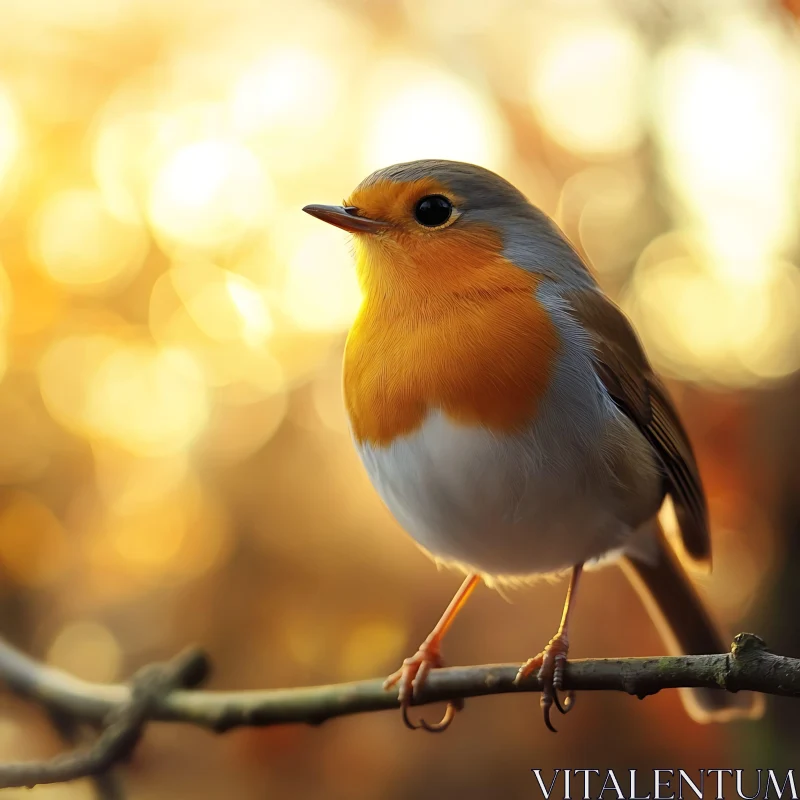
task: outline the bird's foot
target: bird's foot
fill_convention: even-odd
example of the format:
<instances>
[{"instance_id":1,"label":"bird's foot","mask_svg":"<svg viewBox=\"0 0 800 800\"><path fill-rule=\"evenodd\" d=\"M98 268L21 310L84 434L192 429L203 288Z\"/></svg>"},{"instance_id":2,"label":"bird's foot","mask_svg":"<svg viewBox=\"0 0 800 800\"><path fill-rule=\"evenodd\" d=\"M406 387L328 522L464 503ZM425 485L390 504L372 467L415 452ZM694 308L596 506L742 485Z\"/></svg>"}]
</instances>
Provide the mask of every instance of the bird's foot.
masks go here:
<instances>
[{"instance_id":1,"label":"bird's foot","mask_svg":"<svg viewBox=\"0 0 800 800\"><path fill-rule=\"evenodd\" d=\"M430 732L441 732L447 729L452 722L457 712L463 708L463 700L455 700L449 701L444 715L438 723L430 724L421 718L418 725L411 721L408 715L408 710L413 700L419 697L431 669L440 668L443 664L438 644L434 641L426 641L420 647L416 654L404 660L402 667L388 677L383 685L385 690L398 686L398 697L404 721L407 727L413 730L422 728Z\"/></svg>"},{"instance_id":2,"label":"bird's foot","mask_svg":"<svg viewBox=\"0 0 800 800\"><path fill-rule=\"evenodd\" d=\"M520 667L514 682L518 684L536 672L538 678L542 683L542 692L540 702L546 727L555 733L555 729L551 722L550 715L553 705L564 715L574 706L574 693L570 690L565 697L563 703L559 698L558 693L563 687L563 679L569 646L568 636L562 632L553 637L543 651L529 660Z\"/></svg>"}]
</instances>

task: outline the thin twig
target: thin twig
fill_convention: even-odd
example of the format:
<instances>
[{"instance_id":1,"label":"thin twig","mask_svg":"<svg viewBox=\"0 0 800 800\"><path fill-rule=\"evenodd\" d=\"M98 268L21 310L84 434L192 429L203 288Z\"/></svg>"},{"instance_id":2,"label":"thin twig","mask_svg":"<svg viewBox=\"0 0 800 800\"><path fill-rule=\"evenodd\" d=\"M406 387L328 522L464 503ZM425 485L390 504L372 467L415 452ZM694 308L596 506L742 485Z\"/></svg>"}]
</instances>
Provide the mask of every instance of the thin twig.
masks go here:
<instances>
[{"instance_id":1,"label":"thin twig","mask_svg":"<svg viewBox=\"0 0 800 800\"><path fill-rule=\"evenodd\" d=\"M184 722L221 732L240 726L263 726L301 722L315 725L342 715L398 708L397 693L384 691L382 679L323 686L270 690L227 692L188 690L178 687L197 686L208 673L208 660L198 650L182 656L166 665L153 665L138 673L130 686L92 684L37 662L0 640L0 677L11 690L55 712L72 716L75 720L102 723L103 731L90 750L71 753L41 764L0 764L0 787L59 782L101 773L130 754L148 721ZM761 639L751 634L738 634L729 653L695 656L570 661L565 672L564 688L575 690L615 690L642 697L670 688L701 687L732 691L750 690L768 694L800 697L800 660L771 654ZM534 676L517 685L513 684L519 664L460 667L433 670L416 705L463 698L508 693L541 691L541 684Z\"/></svg>"},{"instance_id":2,"label":"thin twig","mask_svg":"<svg viewBox=\"0 0 800 800\"><path fill-rule=\"evenodd\" d=\"M64 744L74 749L86 744L97 735L97 725L77 718L52 708L47 711L54 728ZM125 800L126 796L124 783L120 770L111 768L102 774L91 776L92 783L96 800Z\"/></svg>"},{"instance_id":3,"label":"thin twig","mask_svg":"<svg viewBox=\"0 0 800 800\"><path fill-rule=\"evenodd\" d=\"M207 660L199 651L193 650L180 655L169 663L148 665L133 677L126 702L110 708L103 731L91 747L63 754L46 761L0 765L0 788L31 787L38 784L61 783L88 776L102 775L114 764L127 758L138 742L144 727L152 717L158 703L177 687L196 685L207 673Z\"/></svg>"}]
</instances>

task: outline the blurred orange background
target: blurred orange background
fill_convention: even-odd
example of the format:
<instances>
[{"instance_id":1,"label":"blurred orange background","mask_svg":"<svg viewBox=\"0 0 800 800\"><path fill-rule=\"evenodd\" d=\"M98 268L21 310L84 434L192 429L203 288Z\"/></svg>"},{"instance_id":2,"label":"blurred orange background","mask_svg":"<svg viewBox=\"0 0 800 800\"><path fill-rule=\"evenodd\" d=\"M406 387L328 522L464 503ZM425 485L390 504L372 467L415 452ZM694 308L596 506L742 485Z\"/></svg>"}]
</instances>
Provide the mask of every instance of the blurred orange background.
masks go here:
<instances>
[{"instance_id":1,"label":"blurred orange background","mask_svg":"<svg viewBox=\"0 0 800 800\"><path fill-rule=\"evenodd\" d=\"M392 671L427 633L460 581L427 561L377 500L350 444L339 387L342 341L360 302L345 235L302 214L304 203L337 203L372 169L423 156L467 160L499 171L551 215L589 258L602 285L632 317L656 367L666 376L697 446L712 508L715 572L699 584L730 631L753 628L779 653L800 655L796 592L800 547L798 400L800 396L800 280L797 230L800 135L800 48L791 3L633 0L268 1L264 0L0 0L0 632L29 653L90 680L114 681L195 641L211 651L217 688L269 688L375 677ZM475 699L442 738L408 732L392 712L217 737L184 727L153 726L125 774L129 798L335 798L531 797L537 791L530 768L787 767L800 742L794 701L774 699L761 723L700 728L685 717L675 692L646 699L585 692L555 738L543 728L535 696ZM566 586L544 584L509 596L479 590L449 636L444 657L452 664L523 660L540 649L556 628ZM654 630L618 570L591 574L581 591L572 639L574 657L640 655L663 652ZM0 717L2 760L48 756L62 747L41 712L4 695ZM82 782L19 792L19 797L89 798L94 788Z\"/></svg>"}]
</instances>

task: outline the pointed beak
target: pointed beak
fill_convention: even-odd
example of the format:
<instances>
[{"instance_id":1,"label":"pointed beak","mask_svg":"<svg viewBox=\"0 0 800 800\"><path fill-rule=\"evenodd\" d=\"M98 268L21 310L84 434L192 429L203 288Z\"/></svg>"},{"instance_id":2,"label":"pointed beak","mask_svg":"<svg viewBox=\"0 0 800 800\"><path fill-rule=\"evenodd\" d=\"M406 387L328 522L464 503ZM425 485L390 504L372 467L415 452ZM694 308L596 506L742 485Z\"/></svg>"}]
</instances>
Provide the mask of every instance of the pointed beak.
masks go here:
<instances>
[{"instance_id":1,"label":"pointed beak","mask_svg":"<svg viewBox=\"0 0 800 800\"><path fill-rule=\"evenodd\" d=\"M373 233L384 230L390 227L387 223L365 217L357 216L357 209L352 206L312 205L304 206L303 211L321 220L353 233Z\"/></svg>"}]
</instances>

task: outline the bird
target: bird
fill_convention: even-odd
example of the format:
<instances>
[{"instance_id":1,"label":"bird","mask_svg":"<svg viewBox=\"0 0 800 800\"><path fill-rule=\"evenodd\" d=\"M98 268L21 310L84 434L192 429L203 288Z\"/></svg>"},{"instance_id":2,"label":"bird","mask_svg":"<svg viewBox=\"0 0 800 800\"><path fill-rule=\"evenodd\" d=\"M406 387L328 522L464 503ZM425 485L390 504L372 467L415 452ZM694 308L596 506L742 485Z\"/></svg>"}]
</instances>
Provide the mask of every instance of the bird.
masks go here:
<instances>
[{"instance_id":1,"label":"bird","mask_svg":"<svg viewBox=\"0 0 800 800\"><path fill-rule=\"evenodd\" d=\"M408 713L432 669L443 666L442 639L476 587L483 582L491 587L570 575L560 626L542 651L519 668L517 683L535 674L541 682L541 706L546 727L555 732L551 711L568 712L575 699L570 692L562 697L571 620L584 570L616 561L637 589L672 655L726 652L726 640L695 589L683 562L710 570L711 550L707 501L692 445L663 382L655 373L629 320L601 289L587 263L556 223L505 179L483 167L455 161L428 159L397 164L372 172L341 205L306 205L303 211L352 235L362 303L348 334L343 357L343 392L353 442L374 488L397 521L430 557L465 574L463 583L429 636L383 685L395 688L407 727L446 730L463 703L453 700L438 723L412 722ZM705 689L680 690L689 716L700 722L758 717L764 708L758 695ZM669 497L680 534L678 550L666 536L658 514Z\"/></svg>"}]
</instances>

